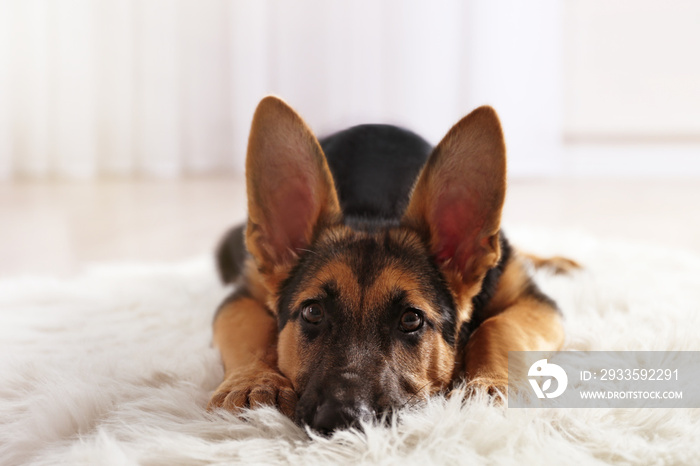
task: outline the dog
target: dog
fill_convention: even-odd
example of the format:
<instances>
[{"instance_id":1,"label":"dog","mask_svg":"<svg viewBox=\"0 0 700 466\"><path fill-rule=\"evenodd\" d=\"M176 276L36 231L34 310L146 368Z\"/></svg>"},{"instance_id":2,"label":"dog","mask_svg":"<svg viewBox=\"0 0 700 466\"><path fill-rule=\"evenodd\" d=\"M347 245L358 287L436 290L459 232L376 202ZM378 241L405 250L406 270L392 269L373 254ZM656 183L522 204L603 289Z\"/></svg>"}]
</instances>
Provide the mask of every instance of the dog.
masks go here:
<instances>
[{"instance_id":1,"label":"dog","mask_svg":"<svg viewBox=\"0 0 700 466\"><path fill-rule=\"evenodd\" d=\"M520 253L510 245L499 225L506 191L506 154L503 133L496 112L490 107L479 107L455 124L435 148L415 133L389 125L360 125L318 140L299 115L281 99L269 95L259 103L252 121L246 160L248 222L227 233L217 251L220 273L225 283L236 283L235 290L220 306L214 318L213 339L221 354L226 376L209 401L209 409L237 410L271 404L292 419L323 434L371 420L436 393L445 393L459 380L495 393L503 393L508 381L508 351L556 351L564 341L561 313L553 300L540 291L528 272L534 266L548 266L562 272L578 266L565 258L545 259Z\"/></svg>"}]
</instances>

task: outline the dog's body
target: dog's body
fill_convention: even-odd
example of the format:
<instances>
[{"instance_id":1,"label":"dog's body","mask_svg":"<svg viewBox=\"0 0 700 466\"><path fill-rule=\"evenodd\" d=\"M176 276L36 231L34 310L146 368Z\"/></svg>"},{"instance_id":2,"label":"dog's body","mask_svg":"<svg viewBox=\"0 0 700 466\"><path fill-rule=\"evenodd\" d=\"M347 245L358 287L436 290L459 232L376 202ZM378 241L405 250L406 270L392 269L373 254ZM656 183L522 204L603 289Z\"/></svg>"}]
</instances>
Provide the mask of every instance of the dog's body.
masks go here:
<instances>
[{"instance_id":1,"label":"dog's body","mask_svg":"<svg viewBox=\"0 0 700 466\"><path fill-rule=\"evenodd\" d=\"M449 389L453 381L466 378L469 383L502 390L507 383L507 351L559 349L563 339L560 315L553 301L541 293L527 273L526 257L513 250L500 229L500 215L505 193L505 149L498 119L491 108L480 107L458 123L435 149L414 133L386 125L361 125L317 141L300 118L280 100L269 96L261 102L255 115L249 143L247 166L249 217L247 227L232 230L220 245L218 257L223 280L238 283L236 291L222 304L214 320L214 339L222 354L226 375L209 406L235 409L271 403L298 420L324 433L402 406L421 397ZM534 265L551 265L560 269L575 266L564 259L546 260L534 258Z\"/></svg>"}]
</instances>

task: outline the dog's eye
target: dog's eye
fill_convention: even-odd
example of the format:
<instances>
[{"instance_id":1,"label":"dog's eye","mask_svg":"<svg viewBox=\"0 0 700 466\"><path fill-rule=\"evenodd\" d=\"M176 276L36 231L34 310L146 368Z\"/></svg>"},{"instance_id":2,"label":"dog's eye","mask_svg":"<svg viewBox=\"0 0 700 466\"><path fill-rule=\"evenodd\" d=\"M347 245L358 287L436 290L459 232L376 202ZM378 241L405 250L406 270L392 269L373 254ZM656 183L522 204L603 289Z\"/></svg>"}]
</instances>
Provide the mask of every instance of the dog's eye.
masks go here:
<instances>
[{"instance_id":1,"label":"dog's eye","mask_svg":"<svg viewBox=\"0 0 700 466\"><path fill-rule=\"evenodd\" d=\"M321 322L324 315L324 311L321 305L317 303L313 303L305 306L302 311L302 316L304 320L308 322L313 324L317 324Z\"/></svg>"},{"instance_id":2,"label":"dog's eye","mask_svg":"<svg viewBox=\"0 0 700 466\"><path fill-rule=\"evenodd\" d=\"M402 315L400 319L400 329L404 332L408 333L417 331L422 327L424 322L423 317L421 312L415 309L407 309Z\"/></svg>"}]
</instances>

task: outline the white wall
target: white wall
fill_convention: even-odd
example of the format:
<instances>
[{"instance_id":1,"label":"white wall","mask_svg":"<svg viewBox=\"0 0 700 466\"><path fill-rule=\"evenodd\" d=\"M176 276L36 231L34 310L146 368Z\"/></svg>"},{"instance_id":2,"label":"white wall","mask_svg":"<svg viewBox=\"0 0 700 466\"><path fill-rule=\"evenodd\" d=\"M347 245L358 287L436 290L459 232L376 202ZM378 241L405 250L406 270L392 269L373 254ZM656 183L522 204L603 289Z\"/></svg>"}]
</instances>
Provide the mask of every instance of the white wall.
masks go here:
<instances>
[{"instance_id":1,"label":"white wall","mask_svg":"<svg viewBox=\"0 0 700 466\"><path fill-rule=\"evenodd\" d=\"M604 140L700 142L700 1L611 0L573 0L567 3L565 23L566 56L565 93L565 133L567 138L574 140Z\"/></svg>"},{"instance_id":2,"label":"white wall","mask_svg":"<svg viewBox=\"0 0 700 466\"><path fill-rule=\"evenodd\" d=\"M335 2L324 0L109 0L0 0L0 178L13 176L88 178L105 174L162 176L241 170L250 118L258 99L270 92L288 99L320 134L357 123L386 122L405 125L436 143L452 124L477 105L492 104L501 115L508 143L510 176L700 175L700 85L700 61L695 57L700 49L699 3L619 0L499 0L434 0L430 2L399 0Z\"/></svg>"},{"instance_id":3,"label":"white wall","mask_svg":"<svg viewBox=\"0 0 700 466\"><path fill-rule=\"evenodd\" d=\"M700 1L612 0L572 0L566 2L564 25L565 56L564 61L564 133L565 145L564 172L576 175L649 176L700 176Z\"/></svg>"}]
</instances>

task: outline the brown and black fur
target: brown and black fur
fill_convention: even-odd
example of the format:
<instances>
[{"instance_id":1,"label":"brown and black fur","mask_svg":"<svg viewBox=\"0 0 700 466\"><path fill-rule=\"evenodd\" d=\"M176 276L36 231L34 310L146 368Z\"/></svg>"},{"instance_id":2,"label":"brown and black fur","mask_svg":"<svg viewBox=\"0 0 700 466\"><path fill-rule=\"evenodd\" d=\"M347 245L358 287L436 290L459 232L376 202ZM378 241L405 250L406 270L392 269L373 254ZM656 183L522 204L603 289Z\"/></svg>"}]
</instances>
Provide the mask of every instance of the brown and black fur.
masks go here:
<instances>
[{"instance_id":1,"label":"brown and black fur","mask_svg":"<svg viewBox=\"0 0 700 466\"><path fill-rule=\"evenodd\" d=\"M541 292L527 273L527 263L563 269L577 265L560 257L554 262L517 253L500 230L500 216L505 194L505 148L500 125L493 109L482 106L456 124L435 149L415 134L392 126L370 125L355 127L318 141L297 114L278 98L268 97L260 103L253 120L246 164L250 216L246 227L232 229L218 248L218 259L222 278L239 286L221 306L214 320L214 340L221 351L226 376L209 405L233 410L271 403L296 420L324 433L372 418L432 394L447 391L456 379L502 391L507 383L507 353L514 350L558 350L563 340L560 313L553 301ZM312 311L322 316L319 321L307 319ZM418 326L408 331L403 319Z\"/></svg>"}]
</instances>

